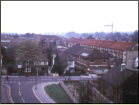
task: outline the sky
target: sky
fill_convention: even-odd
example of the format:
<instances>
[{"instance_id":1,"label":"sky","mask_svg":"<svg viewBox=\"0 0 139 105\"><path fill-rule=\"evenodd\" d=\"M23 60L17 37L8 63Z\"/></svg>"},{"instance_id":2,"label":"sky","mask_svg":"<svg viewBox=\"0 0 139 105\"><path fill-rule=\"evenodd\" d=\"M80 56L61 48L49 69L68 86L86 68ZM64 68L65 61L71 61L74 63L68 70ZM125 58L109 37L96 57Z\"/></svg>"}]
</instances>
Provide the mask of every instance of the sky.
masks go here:
<instances>
[{"instance_id":1,"label":"sky","mask_svg":"<svg viewBox=\"0 0 139 105\"><path fill-rule=\"evenodd\" d=\"M125 32L129 31L127 32L138 30L138 1L1 1L1 33L3 32L16 33L36 33L40 34L45 33L64 33L72 31L79 33L102 32L111 32L112 28L111 26L103 26L106 25L111 25L113 21L113 31Z\"/></svg>"}]
</instances>

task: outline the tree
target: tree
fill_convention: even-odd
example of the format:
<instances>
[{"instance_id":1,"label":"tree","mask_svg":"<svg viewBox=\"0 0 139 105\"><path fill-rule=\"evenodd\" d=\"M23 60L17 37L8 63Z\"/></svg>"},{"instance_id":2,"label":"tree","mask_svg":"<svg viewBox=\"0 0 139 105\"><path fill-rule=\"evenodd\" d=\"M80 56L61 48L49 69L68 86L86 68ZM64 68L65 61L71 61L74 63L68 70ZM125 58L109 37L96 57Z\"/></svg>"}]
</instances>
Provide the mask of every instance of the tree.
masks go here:
<instances>
[{"instance_id":1,"label":"tree","mask_svg":"<svg viewBox=\"0 0 139 105\"><path fill-rule=\"evenodd\" d=\"M10 63L9 63L7 67L8 74L11 75L14 71L14 65Z\"/></svg>"},{"instance_id":2,"label":"tree","mask_svg":"<svg viewBox=\"0 0 139 105\"><path fill-rule=\"evenodd\" d=\"M63 65L62 67L62 62L59 58L58 53L55 59L55 63L53 69L52 67L52 72L55 73L56 72L60 74L58 75L63 75L64 69Z\"/></svg>"},{"instance_id":3,"label":"tree","mask_svg":"<svg viewBox=\"0 0 139 105\"><path fill-rule=\"evenodd\" d=\"M2 44L1 49L1 54L4 55L5 55L5 49Z\"/></svg>"},{"instance_id":4,"label":"tree","mask_svg":"<svg viewBox=\"0 0 139 105\"><path fill-rule=\"evenodd\" d=\"M14 37L15 38L19 38L19 35L16 34Z\"/></svg>"},{"instance_id":5,"label":"tree","mask_svg":"<svg viewBox=\"0 0 139 105\"><path fill-rule=\"evenodd\" d=\"M37 62L41 61L41 56L42 52L40 48L35 42L30 40L26 40L25 42L21 43L21 44L17 50L16 53L16 61L19 62L26 62L26 64L28 60L33 66L34 64L34 62ZM27 75L28 73L28 67L27 69Z\"/></svg>"},{"instance_id":6,"label":"tree","mask_svg":"<svg viewBox=\"0 0 139 105\"><path fill-rule=\"evenodd\" d=\"M41 47L43 47L45 43L45 39L41 39L40 42Z\"/></svg>"},{"instance_id":7,"label":"tree","mask_svg":"<svg viewBox=\"0 0 139 105\"><path fill-rule=\"evenodd\" d=\"M53 41L54 46L56 46L56 41L54 39L54 43Z\"/></svg>"}]
</instances>

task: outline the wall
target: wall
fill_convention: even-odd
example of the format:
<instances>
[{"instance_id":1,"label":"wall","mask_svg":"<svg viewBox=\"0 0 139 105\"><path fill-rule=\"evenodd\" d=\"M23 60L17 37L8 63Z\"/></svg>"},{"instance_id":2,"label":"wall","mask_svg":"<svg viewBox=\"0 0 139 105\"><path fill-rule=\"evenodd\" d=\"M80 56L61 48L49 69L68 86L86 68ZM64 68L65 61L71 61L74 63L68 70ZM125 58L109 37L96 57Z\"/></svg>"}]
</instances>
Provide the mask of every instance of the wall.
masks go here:
<instances>
[{"instance_id":1,"label":"wall","mask_svg":"<svg viewBox=\"0 0 139 105\"><path fill-rule=\"evenodd\" d=\"M63 88L69 96L73 102L74 103L79 103L73 95L69 90L64 84L63 81L60 81L60 83Z\"/></svg>"},{"instance_id":2,"label":"wall","mask_svg":"<svg viewBox=\"0 0 139 105\"><path fill-rule=\"evenodd\" d=\"M134 69L135 67L135 60L138 56L138 51L127 51L126 54L126 60L125 65L126 63L126 68L129 68Z\"/></svg>"}]
</instances>

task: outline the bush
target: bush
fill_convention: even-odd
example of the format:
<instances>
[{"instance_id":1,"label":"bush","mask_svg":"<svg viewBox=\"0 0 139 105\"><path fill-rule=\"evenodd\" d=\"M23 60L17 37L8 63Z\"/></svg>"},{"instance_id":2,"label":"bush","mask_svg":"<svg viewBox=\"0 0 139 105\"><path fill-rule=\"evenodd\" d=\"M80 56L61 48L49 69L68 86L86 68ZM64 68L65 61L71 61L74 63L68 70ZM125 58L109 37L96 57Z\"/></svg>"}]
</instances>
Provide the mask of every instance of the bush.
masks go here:
<instances>
[{"instance_id":1,"label":"bush","mask_svg":"<svg viewBox=\"0 0 139 105\"><path fill-rule=\"evenodd\" d=\"M14 65L11 63L10 62L7 66L7 71L10 76L14 71Z\"/></svg>"}]
</instances>

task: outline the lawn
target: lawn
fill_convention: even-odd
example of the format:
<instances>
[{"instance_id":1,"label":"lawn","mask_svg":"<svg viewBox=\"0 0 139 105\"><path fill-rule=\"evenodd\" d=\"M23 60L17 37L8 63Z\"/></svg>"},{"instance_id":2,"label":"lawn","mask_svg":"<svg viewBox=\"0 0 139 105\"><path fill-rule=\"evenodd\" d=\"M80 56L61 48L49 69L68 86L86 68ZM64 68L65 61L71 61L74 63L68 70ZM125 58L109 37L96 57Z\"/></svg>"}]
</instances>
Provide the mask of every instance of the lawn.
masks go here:
<instances>
[{"instance_id":1,"label":"lawn","mask_svg":"<svg viewBox=\"0 0 139 105\"><path fill-rule=\"evenodd\" d=\"M49 85L45 86L45 90L46 92L49 96L51 98L57 103L74 103L72 101L65 91L60 84L51 84L53 85Z\"/></svg>"}]
</instances>

